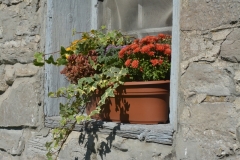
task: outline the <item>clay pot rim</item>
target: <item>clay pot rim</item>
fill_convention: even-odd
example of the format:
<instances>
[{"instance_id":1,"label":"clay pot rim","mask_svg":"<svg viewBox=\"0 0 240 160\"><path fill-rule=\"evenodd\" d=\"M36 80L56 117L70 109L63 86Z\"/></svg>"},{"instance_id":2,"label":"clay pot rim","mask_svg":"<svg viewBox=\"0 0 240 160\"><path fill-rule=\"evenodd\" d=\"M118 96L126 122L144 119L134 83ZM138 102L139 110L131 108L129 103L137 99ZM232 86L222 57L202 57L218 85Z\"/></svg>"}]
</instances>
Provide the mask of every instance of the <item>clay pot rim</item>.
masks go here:
<instances>
[{"instance_id":1,"label":"clay pot rim","mask_svg":"<svg viewBox=\"0 0 240 160\"><path fill-rule=\"evenodd\" d=\"M138 81L128 82L124 82L123 86L124 85L126 86L137 85L141 85L156 84L165 84L170 83L170 80L160 80L158 81Z\"/></svg>"}]
</instances>

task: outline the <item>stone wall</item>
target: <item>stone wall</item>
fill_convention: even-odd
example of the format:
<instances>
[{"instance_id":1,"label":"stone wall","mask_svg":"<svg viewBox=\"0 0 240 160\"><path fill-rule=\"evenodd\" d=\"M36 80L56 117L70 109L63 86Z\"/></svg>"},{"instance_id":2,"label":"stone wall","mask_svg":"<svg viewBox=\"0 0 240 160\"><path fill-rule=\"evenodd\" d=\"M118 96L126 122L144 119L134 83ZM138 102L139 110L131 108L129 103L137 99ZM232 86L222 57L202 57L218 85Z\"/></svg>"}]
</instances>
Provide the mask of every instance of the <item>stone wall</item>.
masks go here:
<instances>
[{"instance_id":1,"label":"stone wall","mask_svg":"<svg viewBox=\"0 0 240 160\"><path fill-rule=\"evenodd\" d=\"M45 21L45 16L46 0L0 0L0 160L45 159L45 142L50 138L46 138L50 129L43 128L43 80L42 69L34 66L32 63L34 51L44 51L44 45L45 39L44 35Z\"/></svg>"},{"instance_id":2,"label":"stone wall","mask_svg":"<svg viewBox=\"0 0 240 160\"><path fill-rule=\"evenodd\" d=\"M235 160L240 159L239 131L240 119L239 113L240 99L239 81L240 61L240 15L239 17L240 4L240 0L182 0L180 26L181 30L180 43L181 61L180 66L181 70L180 77L180 86L178 116L178 130L176 136L176 147L177 159L188 160L213 160L218 159Z\"/></svg>"},{"instance_id":3,"label":"stone wall","mask_svg":"<svg viewBox=\"0 0 240 160\"><path fill-rule=\"evenodd\" d=\"M157 130L129 127L133 129L120 130L118 126L111 127L105 126L104 131L91 129L85 132L80 129L72 133L60 153L60 159L89 159L93 160L102 159L116 160L123 159L137 159L144 160L148 159L181 160L215 160L219 159L230 160L240 159L240 84L240 18L239 14L240 6L240 0L181 0L180 37L180 77L178 113L178 128L174 134L173 144L146 143L143 139L152 131ZM39 160L46 159L45 142L51 140L50 129L43 125L49 121L44 122L43 105L43 85L44 81L43 70L32 65L34 51L44 51L45 39L46 0L0 0L0 160ZM161 128L162 138L172 132L171 128L166 132Z\"/></svg>"}]
</instances>

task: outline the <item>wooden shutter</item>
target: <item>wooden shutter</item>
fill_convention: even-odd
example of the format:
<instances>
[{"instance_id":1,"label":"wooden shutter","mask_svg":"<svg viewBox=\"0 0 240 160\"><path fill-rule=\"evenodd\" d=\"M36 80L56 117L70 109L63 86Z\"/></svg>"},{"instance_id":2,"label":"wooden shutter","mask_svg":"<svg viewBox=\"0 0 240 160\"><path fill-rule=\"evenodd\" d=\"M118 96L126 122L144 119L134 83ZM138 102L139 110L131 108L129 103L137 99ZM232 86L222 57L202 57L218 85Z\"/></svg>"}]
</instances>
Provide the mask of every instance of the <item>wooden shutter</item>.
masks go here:
<instances>
[{"instance_id":1,"label":"wooden shutter","mask_svg":"<svg viewBox=\"0 0 240 160\"><path fill-rule=\"evenodd\" d=\"M96 17L95 6L97 4L97 0L48 0L47 3L46 41L46 45L45 50L46 53L53 53L60 50L61 46L67 47L72 41L81 37L80 33L73 36L72 35L73 28L80 32L88 31L92 28L96 28L95 21ZM45 65L45 99L44 112L46 116L52 116L59 115L59 103L64 101L64 99L57 98L59 99L48 98L47 94L51 91L56 91L60 87L68 84L68 82L63 75L59 73L62 68L56 67L52 65ZM54 57L57 58L55 53Z\"/></svg>"}]
</instances>

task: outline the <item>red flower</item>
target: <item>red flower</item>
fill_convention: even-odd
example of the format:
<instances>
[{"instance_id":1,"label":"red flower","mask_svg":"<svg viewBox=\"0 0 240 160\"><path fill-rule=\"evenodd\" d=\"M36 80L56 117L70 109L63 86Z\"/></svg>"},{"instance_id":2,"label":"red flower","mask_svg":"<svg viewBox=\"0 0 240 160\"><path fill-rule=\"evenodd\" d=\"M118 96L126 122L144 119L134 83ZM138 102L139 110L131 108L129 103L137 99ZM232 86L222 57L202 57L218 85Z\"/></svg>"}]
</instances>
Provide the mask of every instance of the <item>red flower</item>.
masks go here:
<instances>
[{"instance_id":1,"label":"red flower","mask_svg":"<svg viewBox=\"0 0 240 160\"><path fill-rule=\"evenodd\" d=\"M162 34L158 34L159 39L160 38L163 39L167 36L166 35Z\"/></svg>"},{"instance_id":2,"label":"red flower","mask_svg":"<svg viewBox=\"0 0 240 160\"><path fill-rule=\"evenodd\" d=\"M118 56L119 58L123 58L124 56L125 49L123 48L119 51Z\"/></svg>"},{"instance_id":3,"label":"red flower","mask_svg":"<svg viewBox=\"0 0 240 160\"><path fill-rule=\"evenodd\" d=\"M149 57L150 56L154 56L155 52L153 51L149 51L151 52L148 52Z\"/></svg>"},{"instance_id":4,"label":"red flower","mask_svg":"<svg viewBox=\"0 0 240 160\"><path fill-rule=\"evenodd\" d=\"M134 53L140 52L140 48L138 47L134 49L133 52Z\"/></svg>"},{"instance_id":5,"label":"red flower","mask_svg":"<svg viewBox=\"0 0 240 160\"><path fill-rule=\"evenodd\" d=\"M134 50L134 49L138 48L138 44L134 43L131 45L130 44L130 48Z\"/></svg>"},{"instance_id":6,"label":"red flower","mask_svg":"<svg viewBox=\"0 0 240 160\"><path fill-rule=\"evenodd\" d=\"M149 61L151 62L153 66L156 66L159 62L159 60L157 59L153 59Z\"/></svg>"},{"instance_id":7,"label":"red flower","mask_svg":"<svg viewBox=\"0 0 240 160\"><path fill-rule=\"evenodd\" d=\"M138 68L139 61L137 60L133 60L132 65L131 63L132 68Z\"/></svg>"},{"instance_id":8,"label":"red flower","mask_svg":"<svg viewBox=\"0 0 240 160\"><path fill-rule=\"evenodd\" d=\"M129 60L126 60L125 65L127 67L129 67L131 63L131 59L127 59Z\"/></svg>"},{"instance_id":9,"label":"red flower","mask_svg":"<svg viewBox=\"0 0 240 160\"><path fill-rule=\"evenodd\" d=\"M149 45L146 45L142 47L141 50L142 53L146 53L150 52L150 48L151 49Z\"/></svg>"},{"instance_id":10,"label":"red flower","mask_svg":"<svg viewBox=\"0 0 240 160\"><path fill-rule=\"evenodd\" d=\"M169 57L171 54L171 50L172 49L169 48L165 49L164 54L168 55Z\"/></svg>"},{"instance_id":11,"label":"red flower","mask_svg":"<svg viewBox=\"0 0 240 160\"><path fill-rule=\"evenodd\" d=\"M162 52L163 52L165 48L164 45L160 44L156 44L156 50Z\"/></svg>"}]
</instances>

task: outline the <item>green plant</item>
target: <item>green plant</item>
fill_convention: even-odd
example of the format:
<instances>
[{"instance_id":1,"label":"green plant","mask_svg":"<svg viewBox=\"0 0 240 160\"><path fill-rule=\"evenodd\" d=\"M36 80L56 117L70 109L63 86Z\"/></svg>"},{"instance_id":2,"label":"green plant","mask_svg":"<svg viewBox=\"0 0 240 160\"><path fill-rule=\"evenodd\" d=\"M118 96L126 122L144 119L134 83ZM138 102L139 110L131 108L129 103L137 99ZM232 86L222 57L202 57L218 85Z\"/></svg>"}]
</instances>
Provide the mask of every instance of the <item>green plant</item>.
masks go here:
<instances>
[{"instance_id":1,"label":"green plant","mask_svg":"<svg viewBox=\"0 0 240 160\"><path fill-rule=\"evenodd\" d=\"M50 92L48 95L53 98L64 97L68 101L64 104L60 103L60 115L61 117L60 126L52 130L53 140L45 144L48 151L47 156L49 160L57 157L64 143L65 142L77 123L84 123L91 119L91 117L100 112L101 106L105 104L106 99L109 97L114 97L114 90L123 83L122 79L126 76L127 70L119 65L121 64L116 61L118 58L118 53L122 47L120 46L128 44L131 42L130 37L124 35L120 32L115 30L110 32L104 33L104 27L100 30L93 30L90 32L86 32L82 34L82 38L73 42L68 48L61 47L60 51L49 55L42 53L35 53L34 65L39 66L44 66L45 63L59 66L64 64L65 68L60 72L67 77L71 83L69 86L60 88L55 92ZM91 97L99 89L104 89L105 91L102 95L97 107L88 115L84 115L85 108ZM52 55L57 53L59 53L59 57L55 60Z\"/></svg>"},{"instance_id":2,"label":"green plant","mask_svg":"<svg viewBox=\"0 0 240 160\"><path fill-rule=\"evenodd\" d=\"M73 41L68 48L61 47L60 52L50 54L36 53L34 56L34 64L37 66L43 66L45 63L59 66L64 64L64 69L60 72L65 75L71 83L68 87L60 87L57 91L49 93L49 97L57 98L60 97L65 97L68 101L64 104L60 104L60 115L61 117L60 126L52 130L53 137L53 141L45 143L48 150L47 155L48 159L57 158L58 155L64 143L65 142L77 123L84 123L90 120L92 116L100 113L101 108L109 97L114 97L114 90L126 81L137 81L154 80L167 79L170 69L171 41L171 37L161 34L157 36L148 36L140 40L136 39L132 42L131 37L124 35L119 31L114 30L106 33L104 27L101 29L82 33L82 38L78 40ZM85 108L96 91L102 89L105 91L102 95L95 110L94 110L88 115L84 115ZM59 54L59 58L55 60L52 54Z\"/></svg>"},{"instance_id":3,"label":"green plant","mask_svg":"<svg viewBox=\"0 0 240 160\"><path fill-rule=\"evenodd\" d=\"M122 66L125 66L128 70L128 75L125 80L126 81L143 81L158 80L169 79L170 66L171 46L171 36L166 35L162 34L160 34L156 36L147 36L141 39L137 39L132 43L128 45L121 49L119 53L119 59L122 60Z\"/></svg>"}]
</instances>

